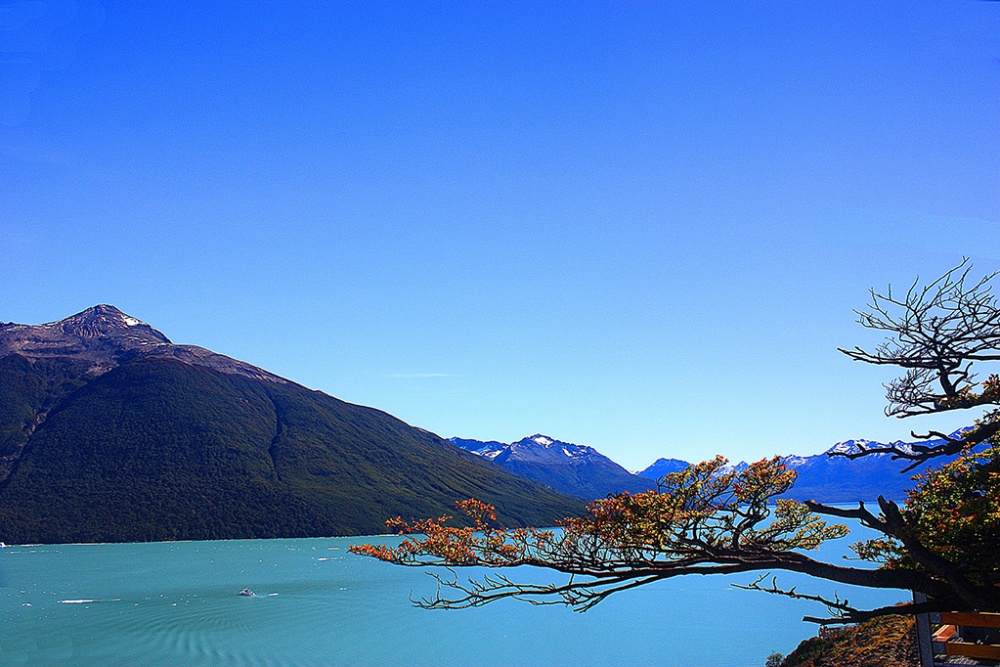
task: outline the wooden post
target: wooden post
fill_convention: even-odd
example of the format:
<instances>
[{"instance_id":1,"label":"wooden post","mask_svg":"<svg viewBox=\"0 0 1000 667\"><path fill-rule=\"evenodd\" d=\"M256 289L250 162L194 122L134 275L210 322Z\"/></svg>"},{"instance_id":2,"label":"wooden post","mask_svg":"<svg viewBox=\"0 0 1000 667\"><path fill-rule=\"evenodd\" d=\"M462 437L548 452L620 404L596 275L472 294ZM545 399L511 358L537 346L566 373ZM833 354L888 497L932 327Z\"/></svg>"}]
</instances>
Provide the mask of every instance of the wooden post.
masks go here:
<instances>
[{"instance_id":1,"label":"wooden post","mask_svg":"<svg viewBox=\"0 0 1000 667\"><path fill-rule=\"evenodd\" d=\"M925 613L916 615L915 621L919 655L921 667L934 667L934 657L929 614ZM913 599L916 604L926 602L927 599L925 594L917 592L913 592Z\"/></svg>"}]
</instances>

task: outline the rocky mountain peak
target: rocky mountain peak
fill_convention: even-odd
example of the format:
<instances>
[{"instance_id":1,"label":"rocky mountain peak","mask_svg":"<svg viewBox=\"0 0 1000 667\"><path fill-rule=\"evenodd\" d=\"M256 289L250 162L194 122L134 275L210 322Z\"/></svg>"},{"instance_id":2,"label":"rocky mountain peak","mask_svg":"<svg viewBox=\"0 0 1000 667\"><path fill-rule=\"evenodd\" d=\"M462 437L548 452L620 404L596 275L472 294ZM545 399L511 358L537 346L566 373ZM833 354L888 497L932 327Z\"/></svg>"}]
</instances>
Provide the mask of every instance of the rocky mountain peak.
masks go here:
<instances>
[{"instance_id":1,"label":"rocky mountain peak","mask_svg":"<svg viewBox=\"0 0 1000 667\"><path fill-rule=\"evenodd\" d=\"M174 344L160 331L108 304L99 304L59 321L38 325L28 325L12 323L0 324L0 358L15 353L27 358L72 358L89 362L91 374L98 375L137 357L168 359L191 365L208 367L224 373L240 375L285 384L287 380L244 362L195 346Z\"/></svg>"},{"instance_id":2,"label":"rocky mountain peak","mask_svg":"<svg viewBox=\"0 0 1000 667\"><path fill-rule=\"evenodd\" d=\"M138 343L142 342L160 344L169 344L170 340L164 335L140 320L126 314L113 305L99 304L62 320L42 326L59 328L66 334L80 338L113 337L127 337Z\"/></svg>"},{"instance_id":3,"label":"rocky mountain peak","mask_svg":"<svg viewBox=\"0 0 1000 667\"><path fill-rule=\"evenodd\" d=\"M117 365L126 357L170 343L166 336L138 320L109 305L98 305L64 319L36 326L10 323L0 326L0 357L15 353L28 358L70 357L90 361L95 372L103 372Z\"/></svg>"}]
</instances>

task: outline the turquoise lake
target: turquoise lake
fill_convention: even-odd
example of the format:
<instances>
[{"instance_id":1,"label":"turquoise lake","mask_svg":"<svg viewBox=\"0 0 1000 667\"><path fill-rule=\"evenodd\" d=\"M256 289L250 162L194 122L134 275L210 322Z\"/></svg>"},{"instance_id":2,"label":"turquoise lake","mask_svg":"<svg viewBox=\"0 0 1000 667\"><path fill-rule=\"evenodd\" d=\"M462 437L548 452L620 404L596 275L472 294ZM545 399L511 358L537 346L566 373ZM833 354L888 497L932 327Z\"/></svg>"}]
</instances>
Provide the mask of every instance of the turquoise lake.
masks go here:
<instances>
[{"instance_id":1,"label":"turquoise lake","mask_svg":"<svg viewBox=\"0 0 1000 667\"><path fill-rule=\"evenodd\" d=\"M821 605L731 588L730 583L748 583L754 577L684 577L617 594L582 615L562 606L536 606L508 600L477 609L430 611L414 607L408 597L433 594L435 583L423 570L398 567L346 553L349 544L367 541L362 538L303 539L90 545L10 546L0 549L0 665L102 666L117 665L156 666L359 666L392 665L519 666L653 665L695 667L762 666L770 652L788 653L803 639L816 634L816 626L800 621L803 615L824 615ZM802 592L838 593L858 604L881 604L905 599L905 592L853 589L777 572L779 585L799 585ZM856 535L825 547L824 558L839 558ZM549 573L514 570L511 578L551 581ZM242 588L252 588L256 597L238 597Z\"/></svg>"}]
</instances>

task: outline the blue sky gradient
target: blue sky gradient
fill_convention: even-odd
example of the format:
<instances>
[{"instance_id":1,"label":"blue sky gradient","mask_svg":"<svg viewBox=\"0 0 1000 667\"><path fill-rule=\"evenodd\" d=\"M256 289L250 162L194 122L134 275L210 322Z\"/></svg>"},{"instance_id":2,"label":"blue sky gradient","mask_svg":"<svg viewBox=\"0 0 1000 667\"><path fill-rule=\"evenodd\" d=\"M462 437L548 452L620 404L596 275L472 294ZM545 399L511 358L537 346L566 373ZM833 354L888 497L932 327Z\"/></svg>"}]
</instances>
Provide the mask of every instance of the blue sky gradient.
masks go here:
<instances>
[{"instance_id":1,"label":"blue sky gradient","mask_svg":"<svg viewBox=\"0 0 1000 667\"><path fill-rule=\"evenodd\" d=\"M175 342L204 345L349 401L377 407L439 434L509 441L537 432L595 447L634 470L661 456L755 458L776 453L815 453L847 437L905 438L910 428L957 427L967 416L912 424L883 417L885 370L853 364L835 348L879 341L853 321L869 290L936 276L970 255L977 275L1000 267L1000 3L495 2L214 3L196 10L174 3L80 2L0 3L0 320L37 324L62 318L97 303L110 303L160 329Z\"/></svg>"}]
</instances>

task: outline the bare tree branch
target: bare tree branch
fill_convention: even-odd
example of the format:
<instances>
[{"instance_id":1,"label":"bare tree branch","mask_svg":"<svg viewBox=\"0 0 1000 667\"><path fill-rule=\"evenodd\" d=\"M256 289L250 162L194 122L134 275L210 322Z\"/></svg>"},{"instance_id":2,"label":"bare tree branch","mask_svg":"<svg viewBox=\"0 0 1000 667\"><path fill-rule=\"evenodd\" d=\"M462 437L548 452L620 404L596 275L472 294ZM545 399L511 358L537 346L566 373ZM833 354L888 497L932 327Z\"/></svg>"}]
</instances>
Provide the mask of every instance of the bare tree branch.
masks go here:
<instances>
[{"instance_id":1,"label":"bare tree branch","mask_svg":"<svg viewBox=\"0 0 1000 667\"><path fill-rule=\"evenodd\" d=\"M871 301L867 311L857 311L859 323L868 328L890 332L890 338L870 353L858 347L843 352L854 359L875 364L887 364L906 368L927 369L946 372L942 386L946 393L955 388L950 376L967 361L1000 361L1000 319L995 298L990 291L989 281L998 273L988 274L975 283L967 284L971 268L967 258L961 263L924 287L919 287L919 277L910 287L903 298L893 297L891 285L884 296L871 289Z\"/></svg>"},{"instance_id":2,"label":"bare tree branch","mask_svg":"<svg viewBox=\"0 0 1000 667\"><path fill-rule=\"evenodd\" d=\"M883 295L871 289L868 310L857 311L859 324L867 328L888 332L888 339L870 352L859 347L839 350L854 360L876 365L892 365L904 369L904 374L885 385L888 404L885 411L888 416L907 417L963 409L1000 405L1000 383L994 374L980 384L974 371L976 364L1000 361L1000 309L990 283L1000 272L989 273L977 281L970 279L971 266L967 258L939 278L923 286L916 279L902 297L894 296L891 285ZM924 435L912 434L919 439L944 441L926 445L915 444L909 449L892 446L877 448L860 447L856 452L839 452L831 454L852 459L873 454L889 454L895 459L906 459L914 462L903 473L930 459L957 454L994 438L1000 429L1000 420L987 418L957 438L934 432Z\"/></svg>"},{"instance_id":3,"label":"bare tree branch","mask_svg":"<svg viewBox=\"0 0 1000 667\"><path fill-rule=\"evenodd\" d=\"M848 599L841 600L838 595L831 599L816 595L799 593L795 587L784 589L777 586L777 577L771 577L770 573L764 573L753 582L747 585L732 584L735 588L759 591L821 603L827 607L830 617L826 618L809 616L802 617L804 621L822 625L858 623L873 618L887 615L924 613L946 611L950 609L948 605L939 601L890 605L869 610L862 610L850 605ZM772 581L766 586L760 584L770 576Z\"/></svg>"}]
</instances>

